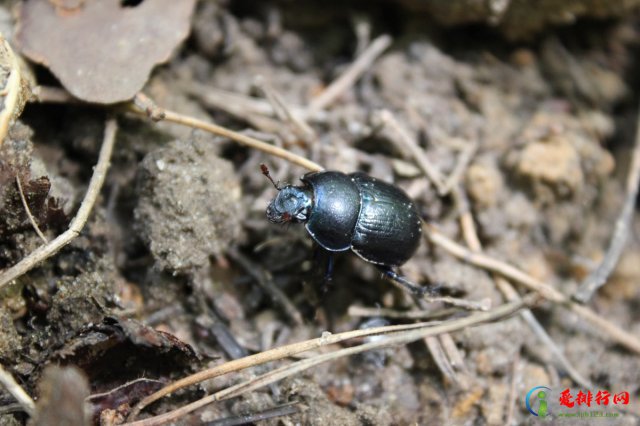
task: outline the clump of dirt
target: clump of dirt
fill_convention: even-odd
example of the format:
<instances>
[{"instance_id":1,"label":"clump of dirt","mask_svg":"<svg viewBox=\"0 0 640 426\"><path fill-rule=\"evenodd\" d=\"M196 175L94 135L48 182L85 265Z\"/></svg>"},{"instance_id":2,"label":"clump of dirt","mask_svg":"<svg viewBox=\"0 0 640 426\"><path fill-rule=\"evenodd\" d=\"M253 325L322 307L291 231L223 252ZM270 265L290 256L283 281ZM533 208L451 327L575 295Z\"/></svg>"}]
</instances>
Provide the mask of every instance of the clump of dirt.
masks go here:
<instances>
[{"instance_id":1,"label":"clump of dirt","mask_svg":"<svg viewBox=\"0 0 640 426\"><path fill-rule=\"evenodd\" d=\"M472 23L483 23L491 27L495 27L511 39L523 39L532 38L550 26L567 25L574 24L577 18L603 18L622 17L636 9L639 5L638 1L612 0L578 0L567 2L559 2L552 0L545 0L532 3L525 0L506 0L483 2L472 0L455 0L443 2L431 2L427 0L400 0L404 4L414 10L428 11L438 22L448 25L456 25Z\"/></svg>"},{"instance_id":2,"label":"clump of dirt","mask_svg":"<svg viewBox=\"0 0 640 426\"><path fill-rule=\"evenodd\" d=\"M160 267L173 272L188 272L208 264L211 256L220 255L228 245L237 240L241 230L240 226L244 210L241 203L241 189L231 164L219 157L211 141L193 139L189 141L175 141L148 154L141 163L137 183L139 199L135 212L137 228L141 237L149 246L151 252Z\"/></svg>"},{"instance_id":3,"label":"clump of dirt","mask_svg":"<svg viewBox=\"0 0 640 426\"><path fill-rule=\"evenodd\" d=\"M0 308L0 351L0 359L11 359L15 358L16 354L20 352L22 348L22 344L20 336L13 323L13 319L8 310L4 308Z\"/></svg>"},{"instance_id":4,"label":"clump of dirt","mask_svg":"<svg viewBox=\"0 0 640 426\"><path fill-rule=\"evenodd\" d=\"M25 233L26 229L34 229L28 215L31 214L38 227L43 231L49 229L58 230L67 222L67 217L61 205L61 200L51 194L51 182L46 169L42 161L39 157L34 156L32 139L33 131L27 126L18 122L10 130L8 137L0 147L0 267L12 264L43 242L35 234ZM25 207L21 197L25 199L28 211Z\"/></svg>"}]
</instances>

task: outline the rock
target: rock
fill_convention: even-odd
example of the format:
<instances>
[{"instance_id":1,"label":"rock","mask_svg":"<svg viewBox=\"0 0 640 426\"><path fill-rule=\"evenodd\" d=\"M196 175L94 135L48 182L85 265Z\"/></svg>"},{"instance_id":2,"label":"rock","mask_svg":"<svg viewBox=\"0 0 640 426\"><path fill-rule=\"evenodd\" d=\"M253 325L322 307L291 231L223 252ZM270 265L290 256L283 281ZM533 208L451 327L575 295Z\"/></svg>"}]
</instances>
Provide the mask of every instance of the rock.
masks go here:
<instances>
[{"instance_id":1,"label":"rock","mask_svg":"<svg viewBox=\"0 0 640 426\"><path fill-rule=\"evenodd\" d=\"M466 185L469 195L477 207L484 208L495 206L503 190L503 179L501 174L495 164L487 164L480 162L476 162L468 168L465 178Z\"/></svg>"},{"instance_id":2,"label":"rock","mask_svg":"<svg viewBox=\"0 0 640 426\"><path fill-rule=\"evenodd\" d=\"M547 140L541 140L530 143L522 151L517 168L517 173L529 181L532 185L537 196L544 199L557 197L562 198L568 197L580 189L583 183L583 173L581 168L579 154L570 142L560 136L554 136Z\"/></svg>"}]
</instances>

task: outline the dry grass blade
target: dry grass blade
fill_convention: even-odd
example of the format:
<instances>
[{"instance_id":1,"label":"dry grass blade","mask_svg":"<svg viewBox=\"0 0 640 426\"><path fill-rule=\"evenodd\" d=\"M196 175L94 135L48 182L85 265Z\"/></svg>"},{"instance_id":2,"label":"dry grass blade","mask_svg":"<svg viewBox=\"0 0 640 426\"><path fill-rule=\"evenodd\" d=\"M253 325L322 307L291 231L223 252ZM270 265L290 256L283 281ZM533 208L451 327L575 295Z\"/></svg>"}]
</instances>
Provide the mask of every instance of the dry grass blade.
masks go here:
<instances>
[{"instance_id":1,"label":"dry grass blade","mask_svg":"<svg viewBox=\"0 0 640 426\"><path fill-rule=\"evenodd\" d=\"M383 317L393 319L398 319L421 320L445 317L453 314L457 312L457 310L451 308L434 311L416 310L400 311L388 308L371 308L354 305L348 308L347 313L349 316L358 317Z\"/></svg>"},{"instance_id":2,"label":"dry grass blade","mask_svg":"<svg viewBox=\"0 0 640 426\"><path fill-rule=\"evenodd\" d=\"M33 400L19 384L18 384L10 373L6 371L2 365L0 365L0 383L18 402L25 412L31 416L35 413L35 404Z\"/></svg>"},{"instance_id":3,"label":"dry grass blade","mask_svg":"<svg viewBox=\"0 0 640 426\"><path fill-rule=\"evenodd\" d=\"M372 350L406 344L428 337L459 330L472 326L500 319L510 315L537 299L538 295L530 295L519 301L502 305L488 312L475 313L465 318L454 320L435 326L425 328L424 324L419 328L410 329L389 334L383 339L344 349L340 349L330 353L318 355L280 367L262 375L229 387L178 409L152 418L124 424L130 426L153 426L175 421L184 415L213 402L228 399L270 384L291 376L320 364L338 359ZM375 329L357 331L370 331ZM390 327L381 327L381 329Z\"/></svg>"},{"instance_id":4,"label":"dry grass blade","mask_svg":"<svg viewBox=\"0 0 640 426\"><path fill-rule=\"evenodd\" d=\"M230 257L236 262L251 276L256 280L258 284L270 297L275 303L279 305L292 322L297 325L302 325L304 322L302 315L293 303L283 291L279 287L275 285L271 276L267 271L262 269L241 253L236 249L232 247L227 252Z\"/></svg>"},{"instance_id":5,"label":"dry grass blade","mask_svg":"<svg viewBox=\"0 0 640 426\"><path fill-rule=\"evenodd\" d=\"M342 342L346 340L424 327L431 325L431 323L417 323L413 324L369 328L334 334L328 333L322 337L288 345L262 352L246 357L228 362L223 364L191 375L170 384L140 401L131 413L130 418L134 418L143 408L165 396L183 388L196 384L200 382L230 373L288 357L322 347Z\"/></svg>"},{"instance_id":6,"label":"dry grass blade","mask_svg":"<svg viewBox=\"0 0 640 426\"><path fill-rule=\"evenodd\" d=\"M348 68L342 75L335 80L318 96L310 102L309 110L320 110L324 109L355 83L361 75L369 69L378 56L382 54L390 45L392 41L391 37L387 35L381 35L372 42L362 53Z\"/></svg>"},{"instance_id":7,"label":"dry grass blade","mask_svg":"<svg viewBox=\"0 0 640 426\"><path fill-rule=\"evenodd\" d=\"M395 117L391 111L387 110L382 110L378 112L378 117L381 123L390 130L395 137L391 138L391 141L398 145L401 151L406 151L416 163L436 189L440 195L445 195L446 191L444 179L441 173L428 157L422 148L420 148L414 139Z\"/></svg>"},{"instance_id":8,"label":"dry grass blade","mask_svg":"<svg viewBox=\"0 0 640 426\"><path fill-rule=\"evenodd\" d=\"M115 119L109 119L106 123L104 137L101 148L97 165L96 165L85 196L76 215L72 221L67 231L66 231L50 242L40 247L16 264L0 273L0 288L5 286L57 252L63 247L68 244L79 235L89 216L104 182L115 142L117 129L117 123Z\"/></svg>"},{"instance_id":9,"label":"dry grass blade","mask_svg":"<svg viewBox=\"0 0 640 426\"><path fill-rule=\"evenodd\" d=\"M440 342L436 336L429 336L424 339L426 345L434 361L438 368L448 381L455 384L459 387L464 389L465 387L463 383L459 378L444 350Z\"/></svg>"},{"instance_id":10,"label":"dry grass blade","mask_svg":"<svg viewBox=\"0 0 640 426\"><path fill-rule=\"evenodd\" d=\"M30 222L32 226L37 234L45 244L49 242L40 229L30 209L24 193L20 177L16 175L16 183L23 206Z\"/></svg>"},{"instance_id":11,"label":"dry grass blade","mask_svg":"<svg viewBox=\"0 0 640 426\"><path fill-rule=\"evenodd\" d=\"M221 419L208 423L209 426L229 426L244 425L260 421L298 413L301 410L297 406L300 402L292 402L257 413L246 415L242 415L231 418Z\"/></svg>"},{"instance_id":12,"label":"dry grass blade","mask_svg":"<svg viewBox=\"0 0 640 426\"><path fill-rule=\"evenodd\" d=\"M575 369L572 364L564 355L564 354L551 338L529 309L524 309L519 313L523 319L540 340L550 351L560 365L576 383L585 388L592 388L593 384ZM454 190L454 195L460 211L460 219L463 236L469 248L477 252L482 251L482 247L477 233L474 220L468 207L468 201L465 193L462 189L458 188ZM520 296L509 282L503 277L494 273L493 277L497 287L502 293L507 301L512 302L518 300Z\"/></svg>"},{"instance_id":13,"label":"dry grass blade","mask_svg":"<svg viewBox=\"0 0 640 426\"><path fill-rule=\"evenodd\" d=\"M147 106L144 108L140 106L140 102L133 102L128 105L128 111L140 115L144 115L149 117L156 121L163 120L206 131L213 134L227 138L242 145L261 151L267 154L281 158L312 171L318 171L323 170L323 167L316 163L286 150L243 134L233 131L224 127L175 112L158 107L151 101L144 97ZM137 97L138 101L143 95L139 94Z\"/></svg>"},{"instance_id":14,"label":"dry grass blade","mask_svg":"<svg viewBox=\"0 0 640 426\"><path fill-rule=\"evenodd\" d=\"M447 237L430 224L423 223L423 228L425 235L431 243L442 248L454 256L464 261L473 265L499 274L522 284L529 288L538 292L545 298L554 302L561 303L568 301L567 297L553 287L532 277L519 269L507 263L487 255L483 253L470 250Z\"/></svg>"},{"instance_id":15,"label":"dry grass blade","mask_svg":"<svg viewBox=\"0 0 640 426\"><path fill-rule=\"evenodd\" d=\"M269 84L265 80L263 76L257 76L254 80L254 84L262 91L281 121L288 122L292 127L297 136L308 143L315 141L318 137L314 130L301 118L293 112L292 108L288 105L280 94Z\"/></svg>"},{"instance_id":16,"label":"dry grass blade","mask_svg":"<svg viewBox=\"0 0 640 426\"><path fill-rule=\"evenodd\" d=\"M588 321L602 331L603 335L608 337L630 350L640 354L640 339L627 331L601 317L591 310L572 301L566 296L551 286L538 280L515 267L507 263L478 252L474 252L455 242L436 230L433 226L423 222L423 229L428 240L463 261L478 267L498 274L538 292L541 296L553 302L562 304Z\"/></svg>"},{"instance_id":17,"label":"dry grass blade","mask_svg":"<svg viewBox=\"0 0 640 426\"><path fill-rule=\"evenodd\" d=\"M459 183L478 149L479 145L477 141L468 144L459 155L454 169L451 173L445 180L442 188L445 194L447 194L459 185Z\"/></svg>"},{"instance_id":18,"label":"dry grass blade","mask_svg":"<svg viewBox=\"0 0 640 426\"><path fill-rule=\"evenodd\" d=\"M423 296L422 299L429 303L443 303L447 305L453 306L469 310L474 310L487 311L491 306L491 302L489 298L477 301L473 301L447 296Z\"/></svg>"}]
</instances>

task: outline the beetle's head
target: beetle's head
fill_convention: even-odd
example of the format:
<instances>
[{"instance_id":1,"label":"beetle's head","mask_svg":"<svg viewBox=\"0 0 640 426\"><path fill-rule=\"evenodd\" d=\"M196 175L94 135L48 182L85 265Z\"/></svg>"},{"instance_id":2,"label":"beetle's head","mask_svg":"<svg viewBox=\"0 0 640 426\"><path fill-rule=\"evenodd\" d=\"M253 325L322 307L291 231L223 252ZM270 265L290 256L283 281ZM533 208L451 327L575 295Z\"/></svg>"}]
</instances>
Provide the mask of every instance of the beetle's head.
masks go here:
<instances>
[{"instance_id":1,"label":"beetle's head","mask_svg":"<svg viewBox=\"0 0 640 426\"><path fill-rule=\"evenodd\" d=\"M279 189L279 192L275 199L268 205L266 212L268 220L273 223L304 222L308 220L312 205L312 200L307 188L288 185Z\"/></svg>"},{"instance_id":2,"label":"beetle's head","mask_svg":"<svg viewBox=\"0 0 640 426\"><path fill-rule=\"evenodd\" d=\"M273 180L266 165L261 164L261 171L271 182L279 192L275 199L268 205L266 212L268 220L274 223L303 222L308 220L312 205L312 200L310 192L306 187L296 187L291 185L281 186Z\"/></svg>"}]
</instances>

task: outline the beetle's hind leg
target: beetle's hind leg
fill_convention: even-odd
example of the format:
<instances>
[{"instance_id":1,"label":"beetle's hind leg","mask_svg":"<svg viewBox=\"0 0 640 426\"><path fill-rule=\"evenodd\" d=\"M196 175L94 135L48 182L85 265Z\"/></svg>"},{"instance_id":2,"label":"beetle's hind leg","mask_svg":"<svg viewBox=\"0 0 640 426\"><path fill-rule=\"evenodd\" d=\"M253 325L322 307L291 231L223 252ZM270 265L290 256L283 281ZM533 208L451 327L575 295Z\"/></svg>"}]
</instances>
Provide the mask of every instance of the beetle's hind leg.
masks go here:
<instances>
[{"instance_id":1,"label":"beetle's hind leg","mask_svg":"<svg viewBox=\"0 0 640 426\"><path fill-rule=\"evenodd\" d=\"M439 294L438 287L430 286L419 286L409 280L403 276L399 274L390 267L386 266L378 266L378 269L382 272L384 277L394 283L398 284L403 287L416 296L421 298L426 295L434 295Z\"/></svg>"}]
</instances>

